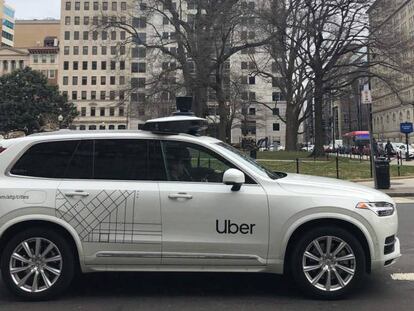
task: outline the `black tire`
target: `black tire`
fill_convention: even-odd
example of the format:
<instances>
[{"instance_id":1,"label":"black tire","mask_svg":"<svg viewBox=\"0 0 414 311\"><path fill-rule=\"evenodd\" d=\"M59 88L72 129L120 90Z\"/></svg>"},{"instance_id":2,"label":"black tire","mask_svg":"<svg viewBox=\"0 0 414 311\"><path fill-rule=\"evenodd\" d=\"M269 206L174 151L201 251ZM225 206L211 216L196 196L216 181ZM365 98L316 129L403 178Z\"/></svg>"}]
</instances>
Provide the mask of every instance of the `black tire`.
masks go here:
<instances>
[{"instance_id":1,"label":"black tire","mask_svg":"<svg viewBox=\"0 0 414 311\"><path fill-rule=\"evenodd\" d=\"M338 299L343 298L350 293L360 284L364 277L366 272L366 263L365 254L360 242L348 231L339 227L326 226L308 230L296 241L291 254L290 272L296 284L303 290L305 294L313 298L322 299ZM303 257L308 246L315 240L321 238L322 242L325 236L331 236L339 239L348 244L354 255L355 260L346 262L351 264L355 272L349 282L342 288L328 291L314 286L305 274L303 267ZM329 270L333 277L329 278L334 281L339 279L334 275L335 271ZM328 279L328 272L326 272L321 279L322 283ZM307 273L315 273L313 281L321 270L317 270ZM306 257L306 266L311 265L307 263L313 260ZM336 267L336 272L347 273ZM340 285L338 280L335 285ZM344 249L345 252L350 249ZM339 243L338 239L335 243Z\"/></svg>"},{"instance_id":2,"label":"black tire","mask_svg":"<svg viewBox=\"0 0 414 311\"><path fill-rule=\"evenodd\" d=\"M9 291L20 298L33 301L50 299L61 293L69 287L75 273L75 254L67 240L55 231L50 229L37 227L38 228L31 228L19 233L8 241L5 246L1 259L1 271L3 281ZM21 289L15 282L10 271L10 261L13 253L20 244L31 238L43 238L53 243L60 253L61 258L60 269L60 275L56 279L56 280L50 287L38 292L31 292ZM44 282L44 278L43 280L38 282ZM42 278L40 274L39 279Z\"/></svg>"}]
</instances>

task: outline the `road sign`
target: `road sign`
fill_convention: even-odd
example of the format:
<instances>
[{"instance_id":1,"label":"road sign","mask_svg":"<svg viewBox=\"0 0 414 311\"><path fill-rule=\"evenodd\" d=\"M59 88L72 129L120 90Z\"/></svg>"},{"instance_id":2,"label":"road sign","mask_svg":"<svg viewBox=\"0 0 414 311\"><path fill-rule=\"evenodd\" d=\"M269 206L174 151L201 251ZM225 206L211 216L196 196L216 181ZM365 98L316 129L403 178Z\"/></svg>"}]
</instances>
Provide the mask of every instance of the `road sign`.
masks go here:
<instances>
[{"instance_id":1,"label":"road sign","mask_svg":"<svg viewBox=\"0 0 414 311\"><path fill-rule=\"evenodd\" d=\"M361 103L364 104L371 104L372 102L372 98L371 91L368 87L364 87L364 88L361 92Z\"/></svg>"},{"instance_id":2,"label":"road sign","mask_svg":"<svg viewBox=\"0 0 414 311\"><path fill-rule=\"evenodd\" d=\"M401 123L400 126L400 132L402 133L409 134L413 132L414 131L413 127L413 123L409 122L404 122L406 123Z\"/></svg>"}]
</instances>

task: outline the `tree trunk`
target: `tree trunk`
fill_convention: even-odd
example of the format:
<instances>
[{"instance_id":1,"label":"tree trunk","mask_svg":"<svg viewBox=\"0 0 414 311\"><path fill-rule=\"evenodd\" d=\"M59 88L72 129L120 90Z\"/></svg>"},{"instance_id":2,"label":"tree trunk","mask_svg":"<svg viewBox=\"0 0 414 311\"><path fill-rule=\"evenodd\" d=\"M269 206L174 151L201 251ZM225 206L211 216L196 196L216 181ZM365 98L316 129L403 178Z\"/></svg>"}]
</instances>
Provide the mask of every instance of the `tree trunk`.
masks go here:
<instances>
[{"instance_id":1,"label":"tree trunk","mask_svg":"<svg viewBox=\"0 0 414 311\"><path fill-rule=\"evenodd\" d=\"M193 101L193 105L192 109L196 116L204 118L207 114L207 88L204 86L200 86L200 85L195 87L193 95L194 99Z\"/></svg>"},{"instance_id":2,"label":"tree trunk","mask_svg":"<svg viewBox=\"0 0 414 311\"><path fill-rule=\"evenodd\" d=\"M286 151L296 151L297 149L298 135L299 123L297 114L295 113L294 108L292 104L288 102L286 108L286 131L285 135L286 145Z\"/></svg>"},{"instance_id":3,"label":"tree trunk","mask_svg":"<svg viewBox=\"0 0 414 311\"><path fill-rule=\"evenodd\" d=\"M315 82L314 97L314 115L315 121L314 119L315 129L315 138L314 136L315 143L314 147L313 156L324 156L324 139L323 116L323 82L317 78Z\"/></svg>"}]
</instances>

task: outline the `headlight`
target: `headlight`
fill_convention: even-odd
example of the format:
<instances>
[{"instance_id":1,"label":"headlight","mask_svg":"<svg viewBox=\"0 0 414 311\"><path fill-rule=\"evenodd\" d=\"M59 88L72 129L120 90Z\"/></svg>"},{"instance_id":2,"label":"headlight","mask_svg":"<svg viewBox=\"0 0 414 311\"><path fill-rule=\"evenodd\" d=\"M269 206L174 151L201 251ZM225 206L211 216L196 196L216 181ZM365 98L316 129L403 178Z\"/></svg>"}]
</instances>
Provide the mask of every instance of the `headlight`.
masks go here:
<instances>
[{"instance_id":1,"label":"headlight","mask_svg":"<svg viewBox=\"0 0 414 311\"><path fill-rule=\"evenodd\" d=\"M386 202L361 202L356 205L356 208L361 209L367 209L372 211L381 217L388 216L392 215L394 213L395 207L392 203Z\"/></svg>"}]
</instances>

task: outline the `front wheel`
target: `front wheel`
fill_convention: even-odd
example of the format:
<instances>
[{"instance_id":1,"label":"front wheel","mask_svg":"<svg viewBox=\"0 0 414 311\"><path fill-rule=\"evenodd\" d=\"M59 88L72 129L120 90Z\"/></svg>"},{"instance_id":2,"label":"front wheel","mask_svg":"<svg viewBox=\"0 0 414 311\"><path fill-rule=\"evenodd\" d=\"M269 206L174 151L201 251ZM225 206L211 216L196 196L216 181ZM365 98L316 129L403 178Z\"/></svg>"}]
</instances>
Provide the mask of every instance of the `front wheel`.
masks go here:
<instances>
[{"instance_id":1,"label":"front wheel","mask_svg":"<svg viewBox=\"0 0 414 311\"><path fill-rule=\"evenodd\" d=\"M9 290L16 295L27 300L39 300L48 299L58 294L68 287L73 278L75 269L74 253L66 239L61 236L56 232L52 230L41 228L33 228L22 232L13 237L6 245L1 258L1 269L3 281Z\"/></svg>"},{"instance_id":2,"label":"front wheel","mask_svg":"<svg viewBox=\"0 0 414 311\"><path fill-rule=\"evenodd\" d=\"M306 232L299 240L293 250L292 256L291 269L292 275L296 283L308 294L316 298L333 299L337 299L342 297L351 292L361 281L365 273L365 255L362 247L359 241L347 231L341 228L335 227L323 227L321 228L316 228Z\"/></svg>"}]
</instances>

